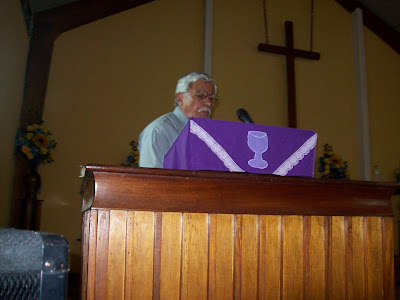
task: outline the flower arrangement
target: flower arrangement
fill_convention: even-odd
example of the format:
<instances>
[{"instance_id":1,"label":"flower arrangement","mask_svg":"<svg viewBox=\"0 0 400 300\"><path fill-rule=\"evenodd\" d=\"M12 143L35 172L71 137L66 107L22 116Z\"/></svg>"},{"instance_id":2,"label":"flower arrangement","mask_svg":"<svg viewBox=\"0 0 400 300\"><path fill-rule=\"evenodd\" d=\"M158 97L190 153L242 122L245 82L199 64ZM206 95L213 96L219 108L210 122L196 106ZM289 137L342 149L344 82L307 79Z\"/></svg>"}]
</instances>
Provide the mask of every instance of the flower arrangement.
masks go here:
<instances>
[{"instance_id":1,"label":"flower arrangement","mask_svg":"<svg viewBox=\"0 0 400 300\"><path fill-rule=\"evenodd\" d=\"M127 155L126 159L124 163L122 163L122 165L127 166L133 166L137 167L138 166L139 158L139 154L137 146L137 144L133 139L130 143L131 149L131 154Z\"/></svg>"},{"instance_id":2,"label":"flower arrangement","mask_svg":"<svg viewBox=\"0 0 400 300\"><path fill-rule=\"evenodd\" d=\"M29 161L30 167L38 166L40 164L50 163L54 161L54 151L57 144L51 137L52 133L43 126L43 121L40 121L39 124L30 124L25 127L18 129L16 138L15 145L16 152L20 154Z\"/></svg>"},{"instance_id":3,"label":"flower arrangement","mask_svg":"<svg viewBox=\"0 0 400 300\"><path fill-rule=\"evenodd\" d=\"M324 144L324 154L319 160L320 164L319 171L322 175L320 176L323 178L350 179L348 171L348 165L346 161L343 161L341 157L333 152L333 147L328 144Z\"/></svg>"}]
</instances>

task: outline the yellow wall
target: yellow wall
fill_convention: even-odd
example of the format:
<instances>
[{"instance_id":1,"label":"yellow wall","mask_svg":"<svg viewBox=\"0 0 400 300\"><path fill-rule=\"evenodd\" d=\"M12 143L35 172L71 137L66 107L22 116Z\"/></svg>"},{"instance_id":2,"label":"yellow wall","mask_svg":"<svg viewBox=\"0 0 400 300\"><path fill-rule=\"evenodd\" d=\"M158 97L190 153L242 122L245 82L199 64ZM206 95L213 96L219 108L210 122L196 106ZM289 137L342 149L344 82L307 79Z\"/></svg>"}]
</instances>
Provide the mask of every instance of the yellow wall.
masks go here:
<instances>
[{"instance_id":1,"label":"yellow wall","mask_svg":"<svg viewBox=\"0 0 400 300\"><path fill-rule=\"evenodd\" d=\"M80 189L79 166L89 163L119 165L130 151L129 141L137 138L142 129L153 119L173 109L175 82L187 72L202 70L203 2L195 0L158 0L150 3L62 34L55 43L44 114L45 125L54 133L57 140L56 162L42 167L43 190L41 198L45 200L43 206L42 229L64 234L69 239L72 254L78 257L80 244L77 240L80 236ZM257 123L286 126L287 118L285 60L282 56L257 52L257 44L265 42L262 0L214 0L213 75L219 86L220 101L213 115L215 119L236 120L235 112L240 107L246 108ZM351 15L335 2L330 0L314 0L314 50L321 53L321 61L296 59L296 74L298 117L298 127L317 131L319 135L317 157L321 155L323 143L332 143L336 152L349 162L352 179L358 179L358 162L355 92L353 61ZM381 166L382 180L392 181L391 173L398 163L400 125L395 118L396 112L400 111L398 75L400 56L365 28L371 125L372 156ZM284 45L284 20L294 21L295 47L309 50L309 21L310 1L268 0L269 41L273 44Z\"/></svg>"},{"instance_id":2,"label":"yellow wall","mask_svg":"<svg viewBox=\"0 0 400 300\"><path fill-rule=\"evenodd\" d=\"M14 142L16 131L18 125L23 93L24 79L26 59L29 43L21 8L19 1L0 0L0 101L0 186L0 227L8 226L9 222L10 208L10 204L12 197L12 191L15 159L14 158Z\"/></svg>"}]
</instances>

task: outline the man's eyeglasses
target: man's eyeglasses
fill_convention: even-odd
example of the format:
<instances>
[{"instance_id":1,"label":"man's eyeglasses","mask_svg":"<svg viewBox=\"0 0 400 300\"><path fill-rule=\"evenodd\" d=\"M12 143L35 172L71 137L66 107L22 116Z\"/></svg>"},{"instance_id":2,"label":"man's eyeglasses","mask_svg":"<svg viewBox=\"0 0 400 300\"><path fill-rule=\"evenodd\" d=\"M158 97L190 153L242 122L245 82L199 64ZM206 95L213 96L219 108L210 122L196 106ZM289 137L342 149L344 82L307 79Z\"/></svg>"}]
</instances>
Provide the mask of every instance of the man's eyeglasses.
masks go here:
<instances>
[{"instance_id":1,"label":"man's eyeglasses","mask_svg":"<svg viewBox=\"0 0 400 300\"><path fill-rule=\"evenodd\" d=\"M215 103L218 99L218 97L214 94L209 94L207 91L203 90L188 90L188 92L194 92L194 95L199 98L199 99L204 100L208 97L209 98L211 103Z\"/></svg>"}]
</instances>

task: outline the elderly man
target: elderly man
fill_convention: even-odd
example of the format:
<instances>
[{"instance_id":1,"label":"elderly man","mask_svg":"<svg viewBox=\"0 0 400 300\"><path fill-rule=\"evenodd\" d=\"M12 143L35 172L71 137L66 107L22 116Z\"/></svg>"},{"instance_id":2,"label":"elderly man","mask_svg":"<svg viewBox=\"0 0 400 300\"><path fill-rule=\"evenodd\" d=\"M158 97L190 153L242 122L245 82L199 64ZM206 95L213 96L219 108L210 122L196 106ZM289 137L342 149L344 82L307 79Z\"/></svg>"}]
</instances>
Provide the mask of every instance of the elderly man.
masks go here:
<instances>
[{"instance_id":1,"label":"elderly man","mask_svg":"<svg viewBox=\"0 0 400 300\"><path fill-rule=\"evenodd\" d=\"M208 75L204 73L193 72L186 75L178 81L175 92L174 110L158 118L152 122L144 129L140 135L138 143L138 149L140 154L139 159L139 167L162 168L164 156L179 134L187 122L189 118L194 117L209 118L216 100L217 87L213 79Z\"/></svg>"}]
</instances>

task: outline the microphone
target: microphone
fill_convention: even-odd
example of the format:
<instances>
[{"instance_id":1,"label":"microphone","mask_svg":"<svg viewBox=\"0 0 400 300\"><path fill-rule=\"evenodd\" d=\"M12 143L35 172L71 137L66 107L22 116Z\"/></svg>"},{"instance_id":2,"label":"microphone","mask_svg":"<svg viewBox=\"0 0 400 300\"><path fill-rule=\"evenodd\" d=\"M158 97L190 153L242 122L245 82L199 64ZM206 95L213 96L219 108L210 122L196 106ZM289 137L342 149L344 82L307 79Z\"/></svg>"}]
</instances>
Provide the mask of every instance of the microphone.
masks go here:
<instances>
[{"instance_id":1,"label":"microphone","mask_svg":"<svg viewBox=\"0 0 400 300\"><path fill-rule=\"evenodd\" d=\"M238 117L242 122L249 123L254 123L254 122L251 118L246 110L242 108L239 108L236 113Z\"/></svg>"}]
</instances>

